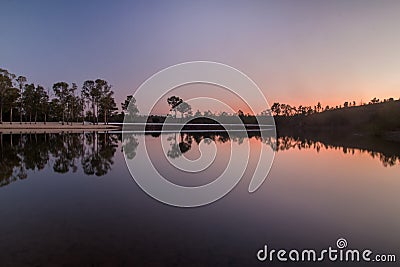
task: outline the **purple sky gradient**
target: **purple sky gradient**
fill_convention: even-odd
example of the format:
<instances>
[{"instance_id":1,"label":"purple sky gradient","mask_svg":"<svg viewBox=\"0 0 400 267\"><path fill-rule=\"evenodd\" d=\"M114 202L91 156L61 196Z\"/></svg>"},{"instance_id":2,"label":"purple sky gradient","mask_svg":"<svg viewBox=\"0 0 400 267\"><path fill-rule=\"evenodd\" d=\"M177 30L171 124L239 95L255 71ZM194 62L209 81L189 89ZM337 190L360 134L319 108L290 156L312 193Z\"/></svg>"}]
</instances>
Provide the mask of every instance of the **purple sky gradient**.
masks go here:
<instances>
[{"instance_id":1,"label":"purple sky gradient","mask_svg":"<svg viewBox=\"0 0 400 267\"><path fill-rule=\"evenodd\" d=\"M400 97L400 1L369 1L365 0L333 1L106 1L9 1L1 2L0 21L2 26L0 42L0 66L18 75L25 75L30 82L39 83L49 88L57 81L77 82L80 86L85 79L103 78L112 83L118 104L145 80L159 70L178 63L195 60L209 60L228 64L246 73L259 85L270 103L278 101L297 105L301 104L312 105L319 101L324 105L337 105L350 100L367 102L375 96L379 98Z\"/></svg>"}]
</instances>

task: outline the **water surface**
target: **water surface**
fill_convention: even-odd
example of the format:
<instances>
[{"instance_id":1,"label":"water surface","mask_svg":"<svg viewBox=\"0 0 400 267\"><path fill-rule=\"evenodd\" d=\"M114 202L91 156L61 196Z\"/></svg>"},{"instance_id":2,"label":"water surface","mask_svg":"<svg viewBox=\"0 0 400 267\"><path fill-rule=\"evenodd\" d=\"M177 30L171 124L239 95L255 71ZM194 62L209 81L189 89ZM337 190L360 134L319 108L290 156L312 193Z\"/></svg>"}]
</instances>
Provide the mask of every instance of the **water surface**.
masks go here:
<instances>
[{"instance_id":1,"label":"water surface","mask_svg":"<svg viewBox=\"0 0 400 267\"><path fill-rule=\"evenodd\" d=\"M399 258L400 224L400 169L399 154L391 149L385 150L359 149L346 144L346 147L313 141L283 137L268 144L253 132L249 138L239 134L231 139L223 133L176 133L145 135L135 134L122 142L120 133L48 134L1 134L0 181L0 266L253 266L266 266L256 260L256 253L264 244L277 249L325 248L334 245L338 238L345 237L350 247L363 249L368 248L378 253L395 253ZM126 166L123 153L132 161L144 156L144 138L150 153L156 156L156 164L167 178L175 183L191 186L208 183L221 173L227 162L231 141L238 145L249 140L253 153L271 145L277 152L270 174L259 190L252 194L247 191L251 175L256 165L254 154L250 157L249 167L240 183L225 198L204 207L187 209L168 206L155 200L142 191L133 180ZM168 157L174 161L184 157L194 159L199 156L198 144L203 141L216 143L218 154L213 165L203 173L189 177L170 166L162 155L159 143L164 142L168 147ZM392 266L388 263L381 266Z\"/></svg>"}]
</instances>

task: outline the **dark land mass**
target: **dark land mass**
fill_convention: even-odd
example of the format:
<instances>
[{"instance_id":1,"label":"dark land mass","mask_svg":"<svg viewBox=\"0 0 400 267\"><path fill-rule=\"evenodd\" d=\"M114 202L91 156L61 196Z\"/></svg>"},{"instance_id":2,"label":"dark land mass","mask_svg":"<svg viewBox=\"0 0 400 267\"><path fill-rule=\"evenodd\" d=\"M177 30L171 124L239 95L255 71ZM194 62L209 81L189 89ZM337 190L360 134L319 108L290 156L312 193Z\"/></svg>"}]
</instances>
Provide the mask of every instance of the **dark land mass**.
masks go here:
<instances>
[{"instance_id":1,"label":"dark land mass","mask_svg":"<svg viewBox=\"0 0 400 267\"><path fill-rule=\"evenodd\" d=\"M325 111L308 115L282 116L276 116L275 119L278 135L306 136L315 137L323 137L329 134L333 134L344 140L349 138L367 136L385 139L394 141L398 140L400 133L400 100L381 103L350 107Z\"/></svg>"},{"instance_id":2,"label":"dark land mass","mask_svg":"<svg viewBox=\"0 0 400 267\"><path fill-rule=\"evenodd\" d=\"M371 104L326 110L322 112L317 112L310 114L298 114L290 116L274 116L276 128L278 136L288 136L308 138L312 139L319 138L325 139L328 136L333 136L341 140L366 139L380 139L400 142L400 100L395 101L393 100L380 103ZM174 118L167 120L166 116L150 116L148 117L143 117L142 122L147 123L146 130L156 131L162 129L164 122L168 122L185 124L182 129L185 130L207 130L211 129L216 130L223 130L222 126L218 121L229 124L238 122L232 117L228 117L216 116L209 118L200 117L196 118ZM267 120L262 116L243 115L239 117L247 129L258 129L262 127L257 125L260 120L273 122L271 120Z\"/></svg>"},{"instance_id":3,"label":"dark land mass","mask_svg":"<svg viewBox=\"0 0 400 267\"><path fill-rule=\"evenodd\" d=\"M400 101L390 101L388 102L330 110L305 116L300 115L291 117L281 116L275 117L277 131L277 135L282 138L289 137L299 142L319 142L325 146L341 147L344 153L352 149L356 149L367 152L373 156L383 157L381 160L386 164L390 165L400 159Z\"/></svg>"},{"instance_id":4,"label":"dark land mass","mask_svg":"<svg viewBox=\"0 0 400 267\"><path fill-rule=\"evenodd\" d=\"M347 107L310 114L305 115L299 114L292 116L274 116L275 120L277 135L276 151L292 148L301 148L313 146L317 143L326 147L342 149L344 153L354 152L354 149L369 153L372 156L380 157L383 163L389 165L393 165L392 163L398 161L400 157L400 100L359 106ZM197 118L189 122L181 130L223 130L221 125L209 118ZM256 125L257 121L255 116L246 115L240 118L246 124L247 133L249 136L261 136L256 132L261 128ZM162 124L150 126L147 130L157 130L161 128ZM228 134L221 131L218 135L223 136ZM211 126L198 124L215 124ZM157 119L160 123L164 121L161 119Z\"/></svg>"}]
</instances>

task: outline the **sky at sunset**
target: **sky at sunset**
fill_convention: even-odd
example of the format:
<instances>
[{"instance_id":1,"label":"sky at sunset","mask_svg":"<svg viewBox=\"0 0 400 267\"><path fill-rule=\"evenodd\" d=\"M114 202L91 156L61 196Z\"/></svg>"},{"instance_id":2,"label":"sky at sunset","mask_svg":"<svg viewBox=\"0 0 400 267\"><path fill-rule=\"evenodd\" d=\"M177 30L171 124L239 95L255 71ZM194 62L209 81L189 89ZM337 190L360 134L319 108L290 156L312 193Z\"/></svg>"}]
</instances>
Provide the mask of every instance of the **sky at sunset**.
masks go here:
<instances>
[{"instance_id":1,"label":"sky at sunset","mask_svg":"<svg viewBox=\"0 0 400 267\"><path fill-rule=\"evenodd\" d=\"M18 75L25 75L30 82L38 83L48 87L58 81L77 82L80 86L85 79L104 78L112 84L118 104L151 75L164 68L182 62L196 60L216 61L230 65L244 72L258 84L270 104L277 101L297 105L314 105L319 101L324 105L339 105L346 101L367 102L374 97L383 98L400 98L400 1L359 1L355 0L343 1L109 1L43 1L3 0L0 9L1 36L0 41L0 66Z\"/></svg>"}]
</instances>

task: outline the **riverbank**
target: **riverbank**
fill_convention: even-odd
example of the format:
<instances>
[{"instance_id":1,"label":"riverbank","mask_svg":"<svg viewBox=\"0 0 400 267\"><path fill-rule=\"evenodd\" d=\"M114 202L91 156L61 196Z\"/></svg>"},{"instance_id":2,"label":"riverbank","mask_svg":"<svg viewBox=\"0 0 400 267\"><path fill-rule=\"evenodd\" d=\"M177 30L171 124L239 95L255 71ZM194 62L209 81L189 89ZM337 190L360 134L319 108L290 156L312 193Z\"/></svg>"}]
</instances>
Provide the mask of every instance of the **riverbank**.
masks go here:
<instances>
[{"instance_id":1,"label":"riverbank","mask_svg":"<svg viewBox=\"0 0 400 267\"><path fill-rule=\"evenodd\" d=\"M342 138L354 136L368 136L383 139L390 141L400 141L400 100L381 103L330 110L305 116L301 115L287 117L278 115L275 119L278 135L283 136L309 136L313 137L323 136L326 134L333 134Z\"/></svg>"},{"instance_id":2,"label":"riverbank","mask_svg":"<svg viewBox=\"0 0 400 267\"><path fill-rule=\"evenodd\" d=\"M42 122L34 123L24 123L20 124L19 122L14 122L11 124L8 122L3 122L0 126L0 132L7 133L15 133L38 132L43 132L62 131L75 132L73 131L91 130L95 131L104 130L117 130L121 128L121 127L117 125L107 124L109 125L101 124L96 125L90 124L74 123L70 124L66 124L62 125L61 123L57 122L47 122L46 124Z\"/></svg>"}]
</instances>

